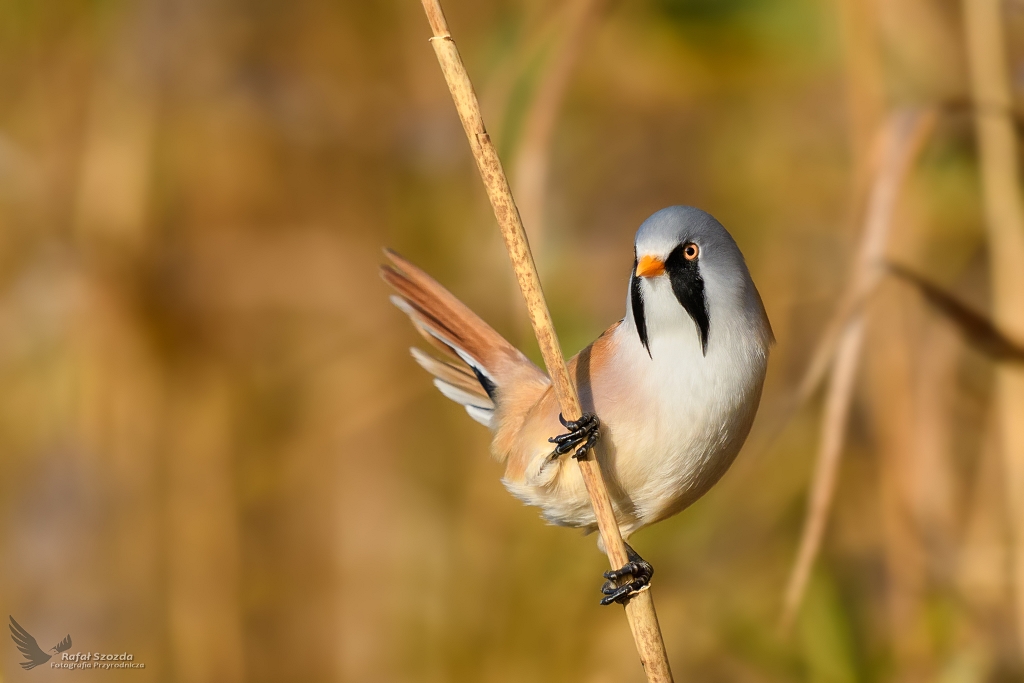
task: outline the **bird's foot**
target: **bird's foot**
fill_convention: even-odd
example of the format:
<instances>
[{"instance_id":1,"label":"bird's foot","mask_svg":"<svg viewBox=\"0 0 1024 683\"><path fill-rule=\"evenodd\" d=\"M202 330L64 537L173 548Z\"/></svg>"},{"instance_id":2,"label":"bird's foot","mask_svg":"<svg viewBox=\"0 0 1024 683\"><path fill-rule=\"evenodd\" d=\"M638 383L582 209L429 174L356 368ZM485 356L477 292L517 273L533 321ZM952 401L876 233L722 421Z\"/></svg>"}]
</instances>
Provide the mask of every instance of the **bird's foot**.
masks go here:
<instances>
[{"instance_id":1,"label":"bird's foot","mask_svg":"<svg viewBox=\"0 0 1024 683\"><path fill-rule=\"evenodd\" d=\"M645 560L627 544L625 545L629 561L621 568L606 572L602 575L607 579L601 590L605 596L601 601L601 605L605 606L615 603L625 604L630 597L649 587L654 571L653 566ZM620 584L621 580L628 576L630 580Z\"/></svg>"},{"instance_id":2,"label":"bird's foot","mask_svg":"<svg viewBox=\"0 0 1024 683\"><path fill-rule=\"evenodd\" d=\"M557 457L576 449L573 457L578 460L586 458L588 452L593 448L599 437L600 421L594 413L584 413L579 420L566 421L560 412L559 421L569 432L561 435L549 438L548 441L556 444L553 457Z\"/></svg>"}]
</instances>

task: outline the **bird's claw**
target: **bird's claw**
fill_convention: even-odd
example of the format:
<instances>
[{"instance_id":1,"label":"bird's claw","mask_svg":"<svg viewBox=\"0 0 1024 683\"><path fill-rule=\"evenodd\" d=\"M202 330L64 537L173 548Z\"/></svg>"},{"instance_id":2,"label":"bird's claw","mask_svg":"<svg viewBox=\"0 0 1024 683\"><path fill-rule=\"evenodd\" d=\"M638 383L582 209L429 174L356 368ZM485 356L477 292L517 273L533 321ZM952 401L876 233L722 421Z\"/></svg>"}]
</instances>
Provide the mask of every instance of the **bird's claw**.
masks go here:
<instances>
[{"instance_id":1,"label":"bird's claw","mask_svg":"<svg viewBox=\"0 0 1024 683\"><path fill-rule=\"evenodd\" d=\"M560 412L559 421L569 431L565 434L549 438L548 441L555 444L554 457L558 457L576 449L573 457L578 460L585 459L588 452L593 448L599 437L600 421L594 413L584 413L579 420L567 421Z\"/></svg>"},{"instance_id":2,"label":"bird's claw","mask_svg":"<svg viewBox=\"0 0 1024 683\"><path fill-rule=\"evenodd\" d=\"M654 573L653 566L645 560L627 544L626 548L629 561L619 569L607 571L603 575L607 580L600 590L605 596L601 601L601 605L607 606L613 603L625 604L630 597L648 588ZM619 586L619 581L627 576L632 578Z\"/></svg>"}]
</instances>

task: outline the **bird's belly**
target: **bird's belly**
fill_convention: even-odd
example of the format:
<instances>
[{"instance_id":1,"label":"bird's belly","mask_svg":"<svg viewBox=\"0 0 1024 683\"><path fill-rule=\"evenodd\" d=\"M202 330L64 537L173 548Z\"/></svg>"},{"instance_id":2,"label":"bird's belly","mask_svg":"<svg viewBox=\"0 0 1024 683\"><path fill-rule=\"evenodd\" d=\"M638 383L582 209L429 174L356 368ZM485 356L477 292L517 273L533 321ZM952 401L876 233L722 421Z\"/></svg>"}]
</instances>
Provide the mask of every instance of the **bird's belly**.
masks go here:
<instances>
[{"instance_id":1,"label":"bird's belly","mask_svg":"<svg viewBox=\"0 0 1024 683\"><path fill-rule=\"evenodd\" d=\"M606 411L607 443L609 465L622 496L620 507L630 511L631 531L677 513L697 500L718 481L733 462L749 431L758 403L763 375L756 372L720 386L710 395L697 393L692 386L683 386L670 393L658 388L647 399L643 419L623 414L611 407ZM664 401L666 395L680 397L677 401Z\"/></svg>"},{"instance_id":2,"label":"bird's belly","mask_svg":"<svg viewBox=\"0 0 1024 683\"><path fill-rule=\"evenodd\" d=\"M593 377L590 396L584 399L584 410L594 410L602 421L602 435L597 448L622 533L626 536L644 526L673 515L699 499L728 469L746 437L758 405L764 374L766 358L729 352L729 362L711 363L713 351L705 359L698 349L692 358L667 357L661 363L656 349L653 364L645 351ZM557 407L552 403L546 425L529 436L528 467L506 471L505 487L524 502L541 507L547 520L556 524L594 529L597 523L577 464L571 457L552 458L547 436L557 434Z\"/></svg>"},{"instance_id":3,"label":"bird's belly","mask_svg":"<svg viewBox=\"0 0 1024 683\"><path fill-rule=\"evenodd\" d=\"M621 438L623 428L616 429L614 421L605 421L604 435L597 448L622 534L626 538L638 529L678 513L696 501L719 480L732 463L749 430L749 423L742 425L740 410L724 418L723 435L696 434L691 430L674 428L670 425L650 428L638 438ZM541 486L504 479L504 483L511 493L525 502L542 508L544 518L553 524L596 529L596 519L578 467L573 459L564 456L557 461L558 469L551 483Z\"/></svg>"},{"instance_id":4,"label":"bird's belly","mask_svg":"<svg viewBox=\"0 0 1024 683\"><path fill-rule=\"evenodd\" d=\"M745 428L740 435L739 415L723 416L721 431L715 432L668 428L660 431L659 443L648 448L617 453L616 473L621 483L623 492L629 499L638 528L675 514L696 501L716 483L732 463L746 435Z\"/></svg>"}]
</instances>

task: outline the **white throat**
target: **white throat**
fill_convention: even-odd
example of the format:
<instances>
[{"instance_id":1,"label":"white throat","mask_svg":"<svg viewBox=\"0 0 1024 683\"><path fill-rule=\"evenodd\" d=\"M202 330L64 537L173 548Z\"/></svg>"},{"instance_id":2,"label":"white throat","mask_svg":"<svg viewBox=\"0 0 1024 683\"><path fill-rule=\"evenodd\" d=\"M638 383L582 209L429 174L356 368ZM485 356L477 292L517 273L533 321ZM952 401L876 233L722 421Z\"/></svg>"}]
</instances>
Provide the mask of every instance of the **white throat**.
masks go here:
<instances>
[{"instance_id":1,"label":"white throat","mask_svg":"<svg viewBox=\"0 0 1024 683\"><path fill-rule=\"evenodd\" d=\"M741 314L714 304L723 302L709 299L710 328L706 355L702 349L697 325L674 297L668 278L652 278L643 291L649 350L642 345L630 310L615 332L615 365L617 380L645 410L641 428L622 439L652 452L649 456L632 461L647 469L624 475L645 481L649 491L636 497L640 500L673 500L681 509L703 494L728 468L746 437L756 412L765 374L771 335L765 319ZM642 518L660 517L665 510L639 510ZM663 495L654 489L676 490L676 495ZM669 450L658 457L656 450Z\"/></svg>"}]
</instances>

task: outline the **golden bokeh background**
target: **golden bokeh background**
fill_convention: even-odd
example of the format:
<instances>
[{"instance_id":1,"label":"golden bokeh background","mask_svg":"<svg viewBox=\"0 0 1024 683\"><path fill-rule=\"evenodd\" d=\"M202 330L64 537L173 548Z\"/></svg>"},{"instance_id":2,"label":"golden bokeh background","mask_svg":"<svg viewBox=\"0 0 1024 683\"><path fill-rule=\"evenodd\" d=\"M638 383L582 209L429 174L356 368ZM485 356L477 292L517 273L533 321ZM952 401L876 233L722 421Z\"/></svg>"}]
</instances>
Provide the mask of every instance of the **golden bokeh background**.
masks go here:
<instances>
[{"instance_id":1,"label":"golden bokeh background","mask_svg":"<svg viewBox=\"0 0 1024 683\"><path fill-rule=\"evenodd\" d=\"M93 0L73 3L3 0L0 17L0 602L45 648L71 633L75 651L130 653L146 668L132 671L22 671L13 643L0 647L1 680L259 682L643 681L622 609L597 607L604 560L591 537L547 525L503 490L486 431L434 390L406 350L419 340L375 273L387 245L420 264L536 360L536 350L496 227L415 0ZM573 354L623 314L634 230L654 210L673 204L699 205L728 227L745 253L778 339L755 432L728 476L692 509L631 539L657 570L653 589L677 681L852 683L874 681L998 682L1023 680L1012 492L999 438L995 365L904 283L885 277L864 306L866 322L834 504L796 623L787 633L776 629L799 540L822 426L822 389L800 404L796 389L851 277L877 164L871 151L892 111L932 107L936 119L897 197L886 256L922 273L979 311L991 311L989 263L962 7L952 0L498 0L448 0L445 10L518 193L564 349ZM1018 96L1024 80L1024 5L1007 2L1003 14L1010 84Z\"/></svg>"}]
</instances>

